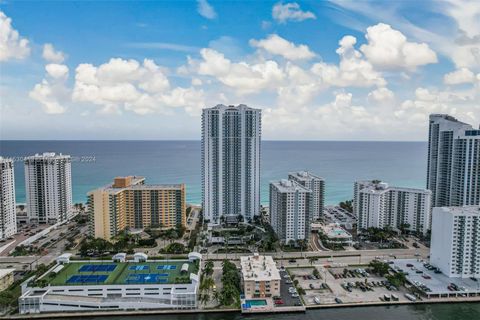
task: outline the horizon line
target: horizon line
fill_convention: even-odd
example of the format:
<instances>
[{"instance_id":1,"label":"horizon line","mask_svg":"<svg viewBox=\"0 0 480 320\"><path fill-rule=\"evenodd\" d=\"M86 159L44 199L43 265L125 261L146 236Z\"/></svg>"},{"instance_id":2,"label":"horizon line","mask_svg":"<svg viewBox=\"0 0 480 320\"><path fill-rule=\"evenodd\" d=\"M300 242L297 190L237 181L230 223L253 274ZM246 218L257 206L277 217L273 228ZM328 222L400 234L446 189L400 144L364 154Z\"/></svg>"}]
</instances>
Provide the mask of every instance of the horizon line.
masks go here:
<instances>
[{"instance_id":1,"label":"horizon line","mask_svg":"<svg viewBox=\"0 0 480 320\"><path fill-rule=\"evenodd\" d=\"M73 142L87 141L88 142L113 142L117 141L146 142L150 141L152 142L161 141L165 142L172 141L178 141L201 142L201 139L0 139L0 143L5 142L11 142L34 141L40 142L44 141ZM271 139L264 139L260 142L428 142L428 140L312 140L314 139L306 140L293 140Z\"/></svg>"}]
</instances>

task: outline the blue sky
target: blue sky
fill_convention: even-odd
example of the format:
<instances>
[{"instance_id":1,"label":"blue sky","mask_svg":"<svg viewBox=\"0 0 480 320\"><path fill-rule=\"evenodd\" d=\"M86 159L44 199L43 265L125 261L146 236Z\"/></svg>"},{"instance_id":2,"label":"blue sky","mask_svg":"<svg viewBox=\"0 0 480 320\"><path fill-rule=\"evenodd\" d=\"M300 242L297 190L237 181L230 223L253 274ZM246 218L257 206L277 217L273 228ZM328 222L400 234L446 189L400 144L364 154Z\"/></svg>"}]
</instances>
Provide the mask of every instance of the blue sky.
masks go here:
<instances>
[{"instance_id":1,"label":"blue sky","mask_svg":"<svg viewBox=\"0 0 480 320\"><path fill-rule=\"evenodd\" d=\"M199 139L201 108L221 103L232 104L244 103L262 109L264 139L296 140L425 140L428 113L450 113L477 126L480 120L480 4L476 0L438 2L382 1L120 1L42 1L0 1L1 20L0 35L0 134L2 139Z\"/></svg>"}]
</instances>

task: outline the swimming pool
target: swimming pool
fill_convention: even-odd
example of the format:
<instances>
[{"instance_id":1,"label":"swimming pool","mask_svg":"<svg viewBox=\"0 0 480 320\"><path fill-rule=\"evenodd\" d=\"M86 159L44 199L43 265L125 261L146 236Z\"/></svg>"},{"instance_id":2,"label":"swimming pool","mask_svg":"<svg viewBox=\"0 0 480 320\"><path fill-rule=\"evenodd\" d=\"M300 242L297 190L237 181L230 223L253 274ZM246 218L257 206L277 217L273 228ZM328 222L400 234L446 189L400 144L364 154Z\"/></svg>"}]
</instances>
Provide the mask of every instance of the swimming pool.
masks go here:
<instances>
[{"instance_id":1,"label":"swimming pool","mask_svg":"<svg viewBox=\"0 0 480 320\"><path fill-rule=\"evenodd\" d=\"M265 300L245 300L243 307L247 309L250 308L260 307L267 306L267 301Z\"/></svg>"}]
</instances>

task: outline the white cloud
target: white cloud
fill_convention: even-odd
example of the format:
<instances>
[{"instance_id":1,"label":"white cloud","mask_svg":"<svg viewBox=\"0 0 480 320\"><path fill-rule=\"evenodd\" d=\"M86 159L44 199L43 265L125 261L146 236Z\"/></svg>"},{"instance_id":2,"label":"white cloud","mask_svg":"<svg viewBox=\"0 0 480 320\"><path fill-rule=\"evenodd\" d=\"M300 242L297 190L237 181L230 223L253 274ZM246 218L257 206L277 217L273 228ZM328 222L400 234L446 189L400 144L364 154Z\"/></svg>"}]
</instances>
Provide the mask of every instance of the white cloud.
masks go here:
<instances>
[{"instance_id":1,"label":"white cloud","mask_svg":"<svg viewBox=\"0 0 480 320\"><path fill-rule=\"evenodd\" d=\"M284 4L280 2L275 4L272 10L272 16L277 22L281 23L285 23L290 20L291 21L302 21L308 19L316 19L315 14L309 11L301 11L299 4L294 2Z\"/></svg>"},{"instance_id":2,"label":"white cloud","mask_svg":"<svg viewBox=\"0 0 480 320\"><path fill-rule=\"evenodd\" d=\"M294 43L290 42L276 34L271 34L265 39L260 40L250 39L250 45L254 47L260 48L274 55L279 55L289 60L300 60L311 59L316 55L310 50L308 46L301 44L297 46Z\"/></svg>"},{"instance_id":3,"label":"white cloud","mask_svg":"<svg viewBox=\"0 0 480 320\"><path fill-rule=\"evenodd\" d=\"M360 51L362 51L367 59L375 66L382 68L389 69L403 68L411 70L415 70L419 66L437 62L437 57L434 51L430 49L426 43L421 43L409 42L405 36L400 31L392 29L389 25L380 22L379 24L369 27L365 36L368 42L360 47Z\"/></svg>"},{"instance_id":4,"label":"white cloud","mask_svg":"<svg viewBox=\"0 0 480 320\"><path fill-rule=\"evenodd\" d=\"M195 73L206 76L213 76L225 85L242 94L253 93L258 92L264 89L272 89L284 79L284 74L277 62L270 60L258 63L251 64L242 61L237 63L233 62L227 58L221 53L209 48L205 48L200 51L202 60L198 61L190 59L189 64L190 69Z\"/></svg>"},{"instance_id":5,"label":"white cloud","mask_svg":"<svg viewBox=\"0 0 480 320\"><path fill-rule=\"evenodd\" d=\"M70 102L70 90L67 88L66 83L69 71L67 66L58 64L49 64L45 66L46 72L49 77L43 79L41 83L36 84L33 89L29 93L29 97L34 100L40 103L44 112L48 114L63 114L66 110L65 103Z\"/></svg>"},{"instance_id":6,"label":"white cloud","mask_svg":"<svg viewBox=\"0 0 480 320\"><path fill-rule=\"evenodd\" d=\"M343 87L354 86L359 87L382 86L386 86L386 81L379 72L375 70L370 62L364 59L359 51L355 50L356 38L352 36L344 36L339 43L340 47L336 51L340 58L339 66L329 64L322 62L316 63L312 66L311 71L322 79L323 82L335 86Z\"/></svg>"},{"instance_id":7,"label":"white cloud","mask_svg":"<svg viewBox=\"0 0 480 320\"><path fill-rule=\"evenodd\" d=\"M67 77L68 75L69 70L67 66L65 65L60 64L56 64L52 63L45 66L45 68L49 76L56 79L63 78Z\"/></svg>"},{"instance_id":8,"label":"white cloud","mask_svg":"<svg viewBox=\"0 0 480 320\"><path fill-rule=\"evenodd\" d=\"M76 69L75 83L72 98L75 102L88 102L102 107L101 112L106 113L121 113L123 109L142 115L153 113L169 113L168 109L182 107L189 113L196 114L199 107L204 105L203 91L193 88L172 88L163 68L155 64L152 60L146 59L141 63L132 59L128 60L113 58L107 62L97 67L91 64L80 64Z\"/></svg>"},{"instance_id":9,"label":"white cloud","mask_svg":"<svg viewBox=\"0 0 480 320\"><path fill-rule=\"evenodd\" d=\"M63 52L55 50L52 44L48 43L44 45L43 50L42 57L48 62L55 63L59 64L64 62L65 58L65 56Z\"/></svg>"},{"instance_id":10,"label":"white cloud","mask_svg":"<svg viewBox=\"0 0 480 320\"><path fill-rule=\"evenodd\" d=\"M216 13L214 8L206 1L208 0L198 0L197 3L198 3L197 8L199 14L204 17L208 19L214 19L217 17L217 13Z\"/></svg>"},{"instance_id":11,"label":"white cloud","mask_svg":"<svg viewBox=\"0 0 480 320\"><path fill-rule=\"evenodd\" d=\"M444 79L444 83L450 85L455 85L465 83L471 83L475 81L475 77L474 73L467 68L461 68L452 72L445 74Z\"/></svg>"},{"instance_id":12,"label":"white cloud","mask_svg":"<svg viewBox=\"0 0 480 320\"><path fill-rule=\"evenodd\" d=\"M29 56L31 50L29 46L29 40L20 37L18 31L14 29L11 24L12 20L8 17L0 10L0 61L7 61L13 59L23 59Z\"/></svg>"},{"instance_id":13,"label":"white cloud","mask_svg":"<svg viewBox=\"0 0 480 320\"><path fill-rule=\"evenodd\" d=\"M445 5L445 10L450 16L454 18L457 23L460 30L468 37L472 39L480 35L480 2L475 0L447 0L448 5Z\"/></svg>"},{"instance_id":14,"label":"white cloud","mask_svg":"<svg viewBox=\"0 0 480 320\"><path fill-rule=\"evenodd\" d=\"M392 102L395 98L394 92L385 87L381 87L374 90L369 93L367 97L369 101L376 103L388 103Z\"/></svg>"}]
</instances>

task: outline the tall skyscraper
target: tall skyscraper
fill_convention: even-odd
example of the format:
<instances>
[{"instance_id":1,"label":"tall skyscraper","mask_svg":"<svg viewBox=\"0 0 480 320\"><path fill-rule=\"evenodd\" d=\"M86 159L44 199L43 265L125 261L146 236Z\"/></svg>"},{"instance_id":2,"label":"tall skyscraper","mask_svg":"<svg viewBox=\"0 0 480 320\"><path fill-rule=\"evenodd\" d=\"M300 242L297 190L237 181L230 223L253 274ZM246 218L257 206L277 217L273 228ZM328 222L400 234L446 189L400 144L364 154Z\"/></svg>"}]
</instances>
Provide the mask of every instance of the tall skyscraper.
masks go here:
<instances>
[{"instance_id":1,"label":"tall skyscraper","mask_svg":"<svg viewBox=\"0 0 480 320\"><path fill-rule=\"evenodd\" d=\"M409 231L425 234L430 230L431 216L431 191L424 189L420 189L396 187L391 187L387 184L377 180L371 181L359 181L355 183L354 192L354 211L358 218L358 222L357 227L359 231L370 227L383 228L388 226L398 230L404 227Z\"/></svg>"},{"instance_id":2,"label":"tall skyscraper","mask_svg":"<svg viewBox=\"0 0 480 320\"><path fill-rule=\"evenodd\" d=\"M459 121L453 117L445 114L430 114L429 131L428 158L427 179L427 189L432 190L432 207L474 205L480 205L480 129L475 129L470 125Z\"/></svg>"},{"instance_id":3,"label":"tall skyscraper","mask_svg":"<svg viewBox=\"0 0 480 320\"><path fill-rule=\"evenodd\" d=\"M312 190L312 206L310 218L312 221L320 218L323 214L324 209L325 189L325 183L324 179L312 173L304 171L298 172L290 172L288 178L290 180L292 180L311 190Z\"/></svg>"},{"instance_id":4,"label":"tall skyscraper","mask_svg":"<svg viewBox=\"0 0 480 320\"><path fill-rule=\"evenodd\" d=\"M44 224L48 223L53 224L64 221L71 218L72 210L72 191L71 168L71 156L52 153L43 153L25 158L25 180L27 207L28 215L30 222Z\"/></svg>"},{"instance_id":5,"label":"tall skyscraper","mask_svg":"<svg viewBox=\"0 0 480 320\"><path fill-rule=\"evenodd\" d=\"M480 206L464 206L462 207L437 207L433 209L432 233L430 255L430 263L439 268L446 275L450 277L459 277L466 278L471 277L480 278Z\"/></svg>"},{"instance_id":6,"label":"tall skyscraper","mask_svg":"<svg viewBox=\"0 0 480 320\"><path fill-rule=\"evenodd\" d=\"M310 217L312 206L312 191L309 189L294 181L285 179L278 181L270 182L270 223L273 229L282 243L288 244L292 241L304 240L308 241L310 233Z\"/></svg>"},{"instance_id":7,"label":"tall skyscraper","mask_svg":"<svg viewBox=\"0 0 480 320\"><path fill-rule=\"evenodd\" d=\"M212 108L203 109L202 118L202 200L204 219L212 225L220 224L222 222L236 222L240 216L246 221L250 221L259 213L260 207L260 153L261 131L261 110L250 108L244 105L234 106L218 105Z\"/></svg>"},{"instance_id":8,"label":"tall skyscraper","mask_svg":"<svg viewBox=\"0 0 480 320\"><path fill-rule=\"evenodd\" d=\"M136 229L142 229L148 227L174 228L178 225L186 226L186 201L184 184L164 185L144 185L145 177L128 176L115 178L113 184L88 192L88 210L90 226L90 234L94 237L109 240L127 228Z\"/></svg>"},{"instance_id":9,"label":"tall skyscraper","mask_svg":"<svg viewBox=\"0 0 480 320\"><path fill-rule=\"evenodd\" d=\"M8 238L17 232L16 219L15 192L14 179L14 166L12 160L0 157L0 239Z\"/></svg>"}]
</instances>

